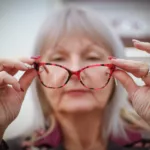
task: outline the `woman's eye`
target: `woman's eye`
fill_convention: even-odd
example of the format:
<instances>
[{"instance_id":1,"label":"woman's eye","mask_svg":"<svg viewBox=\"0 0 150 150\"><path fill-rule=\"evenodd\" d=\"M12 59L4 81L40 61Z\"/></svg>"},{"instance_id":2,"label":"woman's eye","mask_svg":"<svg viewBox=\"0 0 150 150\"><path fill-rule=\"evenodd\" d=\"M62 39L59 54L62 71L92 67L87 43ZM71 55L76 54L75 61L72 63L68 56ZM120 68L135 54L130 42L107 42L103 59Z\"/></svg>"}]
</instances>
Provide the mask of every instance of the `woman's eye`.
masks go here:
<instances>
[{"instance_id":1,"label":"woman's eye","mask_svg":"<svg viewBox=\"0 0 150 150\"><path fill-rule=\"evenodd\" d=\"M63 61L65 59L62 57L58 57L56 58L52 58L52 61Z\"/></svg>"},{"instance_id":2,"label":"woman's eye","mask_svg":"<svg viewBox=\"0 0 150 150\"><path fill-rule=\"evenodd\" d=\"M87 57L87 60L100 60L100 58L98 57Z\"/></svg>"}]
</instances>

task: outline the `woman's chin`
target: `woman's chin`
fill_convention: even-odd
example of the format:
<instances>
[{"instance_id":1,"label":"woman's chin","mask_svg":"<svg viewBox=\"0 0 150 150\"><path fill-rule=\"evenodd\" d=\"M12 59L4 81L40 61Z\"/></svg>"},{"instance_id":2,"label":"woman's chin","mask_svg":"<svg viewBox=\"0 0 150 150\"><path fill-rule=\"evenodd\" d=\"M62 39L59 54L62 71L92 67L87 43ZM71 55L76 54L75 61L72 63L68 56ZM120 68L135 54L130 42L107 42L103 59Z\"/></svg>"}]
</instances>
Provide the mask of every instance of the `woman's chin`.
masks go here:
<instances>
[{"instance_id":1,"label":"woman's chin","mask_svg":"<svg viewBox=\"0 0 150 150\"><path fill-rule=\"evenodd\" d=\"M97 105L92 101L86 100L88 101L82 100L78 100L76 101L64 102L62 106L61 105L61 110L66 111L64 112L75 113L81 112L79 113L84 112L89 112L93 110L95 110Z\"/></svg>"}]
</instances>

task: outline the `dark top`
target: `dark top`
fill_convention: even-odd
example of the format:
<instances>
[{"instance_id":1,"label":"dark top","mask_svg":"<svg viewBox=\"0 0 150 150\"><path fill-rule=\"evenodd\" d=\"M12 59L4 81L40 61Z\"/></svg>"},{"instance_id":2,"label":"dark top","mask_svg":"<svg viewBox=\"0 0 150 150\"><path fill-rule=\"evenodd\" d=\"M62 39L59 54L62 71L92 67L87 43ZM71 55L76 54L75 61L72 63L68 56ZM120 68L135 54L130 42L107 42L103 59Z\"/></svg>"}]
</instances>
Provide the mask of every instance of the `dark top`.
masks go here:
<instances>
[{"instance_id":1,"label":"dark top","mask_svg":"<svg viewBox=\"0 0 150 150\"><path fill-rule=\"evenodd\" d=\"M144 148L146 147L124 147L120 146L113 142L110 142L108 146L107 150L150 150L150 147ZM61 145L56 148L50 149L51 150L65 150L63 146Z\"/></svg>"},{"instance_id":2,"label":"dark top","mask_svg":"<svg viewBox=\"0 0 150 150\"><path fill-rule=\"evenodd\" d=\"M144 148L146 147L132 147L129 145L124 147L116 144L117 143L111 142L109 142L107 150L150 150L150 147ZM13 148L9 146L7 146L7 144L3 139L0 146L0 150L24 150L21 148L14 148L16 147ZM57 146L59 147L53 148L47 148L47 150L65 150L63 146L61 145Z\"/></svg>"}]
</instances>

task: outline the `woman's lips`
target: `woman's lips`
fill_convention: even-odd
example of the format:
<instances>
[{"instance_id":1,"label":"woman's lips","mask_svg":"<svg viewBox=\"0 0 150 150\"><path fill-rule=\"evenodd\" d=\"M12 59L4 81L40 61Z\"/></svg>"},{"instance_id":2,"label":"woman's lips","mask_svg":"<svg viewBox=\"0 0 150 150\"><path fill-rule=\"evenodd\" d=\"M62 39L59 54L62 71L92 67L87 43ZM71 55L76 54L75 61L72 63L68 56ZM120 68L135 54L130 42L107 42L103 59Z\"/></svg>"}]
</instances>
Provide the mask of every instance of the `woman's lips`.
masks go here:
<instances>
[{"instance_id":1,"label":"woman's lips","mask_svg":"<svg viewBox=\"0 0 150 150\"><path fill-rule=\"evenodd\" d=\"M76 89L74 90L69 90L64 93L71 96L81 96L90 92L88 90Z\"/></svg>"}]
</instances>

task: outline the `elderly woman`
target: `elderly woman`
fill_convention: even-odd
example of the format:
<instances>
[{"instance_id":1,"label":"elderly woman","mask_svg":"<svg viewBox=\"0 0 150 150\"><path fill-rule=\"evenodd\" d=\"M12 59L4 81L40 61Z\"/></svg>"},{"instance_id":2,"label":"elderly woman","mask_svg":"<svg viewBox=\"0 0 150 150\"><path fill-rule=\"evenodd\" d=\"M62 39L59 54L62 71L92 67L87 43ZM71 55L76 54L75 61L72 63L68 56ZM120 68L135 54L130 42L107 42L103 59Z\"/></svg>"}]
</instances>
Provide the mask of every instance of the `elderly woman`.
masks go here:
<instances>
[{"instance_id":1,"label":"elderly woman","mask_svg":"<svg viewBox=\"0 0 150 150\"><path fill-rule=\"evenodd\" d=\"M2 139L5 131L9 124L18 116L25 94L33 79L38 75L38 79L36 82L39 98L45 119L48 124L47 130L44 136L36 138L32 143L33 145L39 140L51 133L57 128L61 136L61 141L55 150L105 150L120 149L122 148L111 143L110 136L127 138L126 131L128 127L127 125L120 116L120 111L124 108L132 110L131 103L139 115L148 123L150 122L149 106L150 90L150 77L148 77L148 65L141 62L137 62L129 60L119 59L117 58L123 58L123 46L118 37L113 32L104 19L97 14L91 11L79 8L66 8L60 10L54 14L45 22L37 42L36 50L36 54L41 54L38 57L22 58L18 60L2 58L0 60L0 134ZM142 78L146 85L142 87L137 86L130 76L125 72L129 72L138 77ZM134 40L134 45L138 48L143 50L150 51L150 47L148 43L142 43ZM25 71L24 75L17 81L13 76L20 70ZM125 88L132 102L128 103L123 87ZM6 143L2 140L1 145L1 149L7 149ZM114 77L121 82L123 86L119 84L116 86Z\"/></svg>"}]
</instances>

